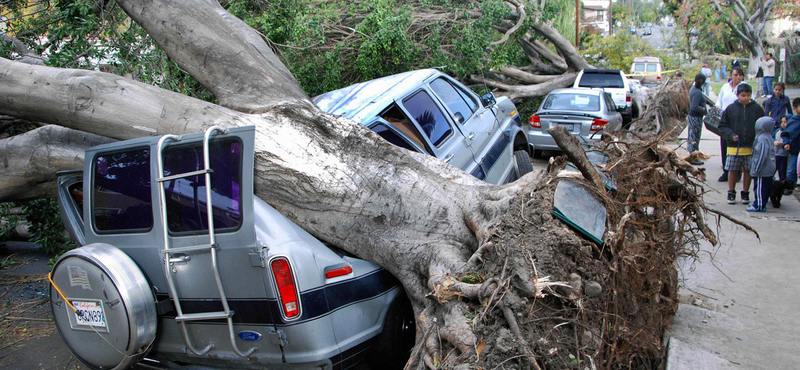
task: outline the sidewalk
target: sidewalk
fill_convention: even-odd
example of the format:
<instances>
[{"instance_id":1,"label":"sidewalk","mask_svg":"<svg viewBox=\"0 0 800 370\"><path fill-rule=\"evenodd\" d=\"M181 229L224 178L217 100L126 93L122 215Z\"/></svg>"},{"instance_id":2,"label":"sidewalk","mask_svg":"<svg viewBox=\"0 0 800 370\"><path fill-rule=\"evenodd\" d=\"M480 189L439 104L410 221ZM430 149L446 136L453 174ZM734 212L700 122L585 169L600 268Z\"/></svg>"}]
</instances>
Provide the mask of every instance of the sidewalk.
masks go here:
<instances>
[{"instance_id":1,"label":"sidewalk","mask_svg":"<svg viewBox=\"0 0 800 370\"><path fill-rule=\"evenodd\" d=\"M705 163L707 182L705 200L708 205L747 223L758 231L760 238L726 220L718 222L712 214L705 217L709 225L718 225L717 230L721 244L715 247L706 243L702 245L698 262L686 259L677 263L682 277L681 304L671 330L667 370L700 369L790 369L800 367L800 296L800 276L797 272L800 265L800 203L795 195L784 196L779 210L768 206L767 213L747 213L744 204L729 205L726 201L727 183L716 182L722 172L719 155L719 137L704 129L699 149L714 156ZM737 186L737 201L742 186L741 181ZM679 138L687 138L685 130Z\"/></svg>"}]
</instances>

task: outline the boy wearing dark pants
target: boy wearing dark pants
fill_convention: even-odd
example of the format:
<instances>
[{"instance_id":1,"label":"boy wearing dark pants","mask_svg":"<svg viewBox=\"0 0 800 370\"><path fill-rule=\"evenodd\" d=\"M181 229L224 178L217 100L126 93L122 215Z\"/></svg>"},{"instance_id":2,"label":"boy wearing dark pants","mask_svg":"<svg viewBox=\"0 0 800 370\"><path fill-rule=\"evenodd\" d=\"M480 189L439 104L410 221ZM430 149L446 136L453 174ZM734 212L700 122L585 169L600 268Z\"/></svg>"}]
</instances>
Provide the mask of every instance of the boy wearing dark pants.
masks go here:
<instances>
[{"instance_id":1,"label":"boy wearing dark pants","mask_svg":"<svg viewBox=\"0 0 800 370\"><path fill-rule=\"evenodd\" d=\"M785 131L787 127L789 115L785 115L780 120L780 125L773 129L774 148L774 155L777 174L777 180L773 181L770 192L770 200L774 208L780 208L780 204L786 185L786 180L788 164L789 152L783 147L789 143L789 133Z\"/></svg>"},{"instance_id":2,"label":"boy wearing dark pants","mask_svg":"<svg viewBox=\"0 0 800 370\"><path fill-rule=\"evenodd\" d=\"M727 144L725 169L729 171L728 182L729 188L727 198L728 204L734 204L736 200L736 192L735 185L739 174L743 172L743 188L741 194L741 200L743 204L750 204L749 191L751 179L750 174L753 142L755 138L755 121L765 115L762 106L751 100L752 88L747 84L738 84L736 94L738 99L726 108L722 115L719 126L721 137L725 139Z\"/></svg>"},{"instance_id":3,"label":"boy wearing dark pants","mask_svg":"<svg viewBox=\"0 0 800 370\"><path fill-rule=\"evenodd\" d=\"M754 183L754 199L751 205L747 209L748 212L765 212L767 200L769 199L772 179L776 169L773 157L774 145L771 133L775 121L771 118L766 116L758 119L755 124L755 130L756 136L754 142L751 163L750 175L753 179Z\"/></svg>"}]
</instances>

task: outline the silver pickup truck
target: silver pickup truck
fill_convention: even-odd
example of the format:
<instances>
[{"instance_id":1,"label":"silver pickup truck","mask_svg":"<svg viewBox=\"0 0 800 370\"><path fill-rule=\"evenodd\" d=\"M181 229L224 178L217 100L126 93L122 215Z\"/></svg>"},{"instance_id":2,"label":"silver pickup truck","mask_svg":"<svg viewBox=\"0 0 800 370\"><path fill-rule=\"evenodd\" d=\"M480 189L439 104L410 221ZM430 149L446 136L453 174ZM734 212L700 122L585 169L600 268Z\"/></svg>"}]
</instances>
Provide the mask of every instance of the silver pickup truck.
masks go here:
<instances>
[{"instance_id":1,"label":"silver pickup truck","mask_svg":"<svg viewBox=\"0 0 800 370\"><path fill-rule=\"evenodd\" d=\"M432 155L484 181L495 184L502 184L512 181L533 170L530 155L531 148L528 143L528 125L523 125L515 105L506 97L496 98L490 93L480 96L454 79L435 69L424 69L385 77L353 85L317 96L313 100L319 108L328 113L349 118L366 126L391 143L409 150Z\"/></svg>"},{"instance_id":2,"label":"silver pickup truck","mask_svg":"<svg viewBox=\"0 0 800 370\"><path fill-rule=\"evenodd\" d=\"M91 369L126 369L141 361L169 367L184 365L207 368L346 369L369 357L380 359L383 367L403 367L415 338L414 315L401 286L385 269L320 242L253 194L254 127L223 129L215 127L203 134L157 136L107 144L87 149L84 170L60 174L58 194L62 222L81 247L67 252L55 263L51 275L51 303L55 324L73 354Z\"/></svg>"}]
</instances>

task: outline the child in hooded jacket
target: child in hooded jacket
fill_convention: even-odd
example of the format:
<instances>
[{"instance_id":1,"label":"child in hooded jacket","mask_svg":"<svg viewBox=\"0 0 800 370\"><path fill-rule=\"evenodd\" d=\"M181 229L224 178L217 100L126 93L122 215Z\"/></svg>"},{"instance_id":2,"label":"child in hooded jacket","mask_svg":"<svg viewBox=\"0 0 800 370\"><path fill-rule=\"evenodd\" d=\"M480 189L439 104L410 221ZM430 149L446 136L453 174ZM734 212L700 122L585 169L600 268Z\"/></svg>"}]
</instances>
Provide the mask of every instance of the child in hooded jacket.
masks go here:
<instances>
[{"instance_id":1,"label":"child in hooded jacket","mask_svg":"<svg viewBox=\"0 0 800 370\"><path fill-rule=\"evenodd\" d=\"M774 142L771 133L775 122L772 118L765 116L756 120L755 127L755 131L756 135L753 143L753 147L750 171L750 175L753 180L753 184L754 200L747 209L748 212L765 212L767 202L769 198L772 179L775 173L776 169L774 161Z\"/></svg>"}]
</instances>

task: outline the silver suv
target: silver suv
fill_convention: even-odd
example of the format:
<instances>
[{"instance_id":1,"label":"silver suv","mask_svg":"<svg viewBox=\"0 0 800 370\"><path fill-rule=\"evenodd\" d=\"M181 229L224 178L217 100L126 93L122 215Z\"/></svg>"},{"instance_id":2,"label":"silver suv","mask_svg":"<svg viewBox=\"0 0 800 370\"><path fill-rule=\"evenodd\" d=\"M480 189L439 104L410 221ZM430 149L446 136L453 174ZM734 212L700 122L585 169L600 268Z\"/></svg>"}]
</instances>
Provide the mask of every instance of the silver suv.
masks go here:
<instances>
[{"instance_id":1,"label":"silver suv","mask_svg":"<svg viewBox=\"0 0 800 370\"><path fill-rule=\"evenodd\" d=\"M409 150L432 155L482 180L496 184L507 183L531 171L530 150L527 139L528 129L522 122L514 104L506 97L496 98L490 93L480 96L454 79L435 69L426 69L393 75L353 85L317 96L313 100L319 108L331 114L342 116L363 124L391 143Z\"/></svg>"},{"instance_id":2,"label":"silver suv","mask_svg":"<svg viewBox=\"0 0 800 370\"><path fill-rule=\"evenodd\" d=\"M382 267L323 244L253 194L254 127L223 129L216 127L203 134L157 136L113 143L87 149L84 170L60 174L58 194L61 217L71 236L83 246L64 254L53 267L51 297L54 320L61 336L77 358L93 369L125 369L141 361L167 361L201 367L301 369L344 369L353 365L370 353L386 363L403 365L415 340L414 315L398 281Z\"/></svg>"}]
</instances>

